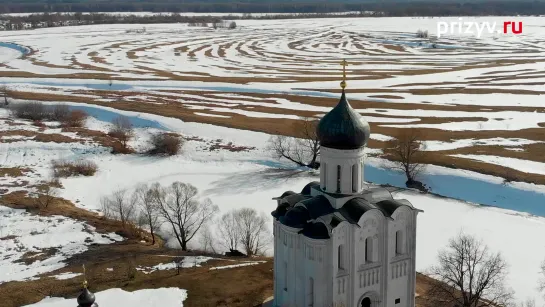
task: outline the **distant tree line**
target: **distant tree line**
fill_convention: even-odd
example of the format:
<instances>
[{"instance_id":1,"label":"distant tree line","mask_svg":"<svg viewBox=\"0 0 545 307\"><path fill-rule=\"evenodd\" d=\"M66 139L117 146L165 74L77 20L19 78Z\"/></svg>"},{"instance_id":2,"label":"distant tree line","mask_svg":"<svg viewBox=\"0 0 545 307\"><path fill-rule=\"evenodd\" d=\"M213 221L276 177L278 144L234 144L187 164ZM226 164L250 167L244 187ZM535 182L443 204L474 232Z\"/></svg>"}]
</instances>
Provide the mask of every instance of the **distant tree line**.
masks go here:
<instances>
[{"instance_id":1,"label":"distant tree line","mask_svg":"<svg viewBox=\"0 0 545 307\"><path fill-rule=\"evenodd\" d=\"M0 13L53 12L137 12L144 11L157 12L242 13L322 13L352 11L381 11L387 16L440 16L495 15L513 16L520 15L534 15L545 14L545 2L525 0L519 1L506 0L490 1L450 1L446 0L439 5L434 1L402 1L398 0L374 1L354 1L350 0L318 2L264 1L223 1L219 0L201 1L192 0L184 1L165 0L144 2L137 1L115 0L106 2L95 0L88 1L78 0L69 1L53 0L38 0L14 1L0 0Z\"/></svg>"}]
</instances>

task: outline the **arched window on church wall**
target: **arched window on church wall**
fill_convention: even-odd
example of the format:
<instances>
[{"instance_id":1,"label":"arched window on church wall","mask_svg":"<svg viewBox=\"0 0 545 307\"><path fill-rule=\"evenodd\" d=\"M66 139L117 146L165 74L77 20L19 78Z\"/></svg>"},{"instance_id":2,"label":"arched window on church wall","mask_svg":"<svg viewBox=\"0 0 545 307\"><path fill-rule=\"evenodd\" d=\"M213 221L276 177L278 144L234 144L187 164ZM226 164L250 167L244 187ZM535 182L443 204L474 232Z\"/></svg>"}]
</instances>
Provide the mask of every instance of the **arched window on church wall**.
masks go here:
<instances>
[{"instance_id":1,"label":"arched window on church wall","mask_svg":"<svg viewBox=\"0 0 545 307\"><path fill-rule=\"evenodd\" d=\"M340 193L341 191L341 166L339 165L337 165L337 189L336 193Z\"/></svg>"},{"instance_id":2,"label":"arched window on church wall","mask_svg":"<svg viewBox=\"0 0 545 307\"><path fill-rule=\"evenodd\" d=\"M313 307L314 305L314 281L312 277L310 279L309 277L308 294L308 299L307 297L308 305L309 307Z\"/></svg>"},{"instance_id":3,"label":"arched window on church wall","mask_svg":"<svg viewBox=\"0 0 545 307\"><path fill-rule=\"evenodd\" d=\"M323 174L323 181L322 186L323 184L322 189L325 190L326 190L327 184L327 164L325 163L323 163L323 168L322 166Z\"/></svg>"},{"instance_id":4,"label":"arched window on church wall","mask_svg":"<svg viewBox=\"0 0 545 307\"><path fill-rule=\"evenodd\" d=\"M398 230L397 232L396 230L396 236L395 240L396 244L396 254L399 255L404 253L404 241L403 234L402 230Z\"/></svg>"},{"instance_id":5,"label":"arched window on church wall","mask_svg":"<svg viewBox=\"0 0 545 307\"><path fill-rule=\"evenodd\" d=\"M344 262L344 245L342 244L338 246L338 269L345 269Z\"/></svg>"},{"instance_id":6,"label":"arched window on church wall","mask_svg":"<svg viewBox=\"0 0 545 307\"><path fill-rule=\"evenodd\" d=\"M284 290L287 291L288 287L288 270L287 263L288 262L284 261Z\"/></svg>"},{"instance_id":7,"label":"arched window on church wall","mask_svg":"<svg viewBox=\"0 0 545 307\"><path fill-rule=\"evenodd\" d=\"M373 252L373 238L370 236L365 239L365 263L373 262L374 261Z\"/></svg>"},{"instance_id":8,"label":"arched window on church wall","mask_svg":"<svg viewBox=\"0 0 545 307\"><path fill-rule=\"evenodd\" d=\"M352 190L353 192L357 192L358 190L358 165L356 164L355 163L352 167Z\"/></svg>"}]
</instances>

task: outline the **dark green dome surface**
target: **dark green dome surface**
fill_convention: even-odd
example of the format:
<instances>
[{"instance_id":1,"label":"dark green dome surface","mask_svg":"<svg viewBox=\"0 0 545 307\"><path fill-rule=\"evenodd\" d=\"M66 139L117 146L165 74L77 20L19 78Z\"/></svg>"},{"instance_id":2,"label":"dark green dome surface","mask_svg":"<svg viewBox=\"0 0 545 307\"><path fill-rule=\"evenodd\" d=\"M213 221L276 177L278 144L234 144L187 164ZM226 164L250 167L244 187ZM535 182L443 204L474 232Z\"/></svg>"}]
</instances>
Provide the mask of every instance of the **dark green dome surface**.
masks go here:
<instances>
[{"instance_id":1,"label":"dark green dome surface","mask_svg":"<svg viewBox=\"0 0 545 307\"><path fill-rule=\"evenodd\" d=\"M366 145L370 135L370 128L368 123L364 120L362 116L351 107L346 98L344 90L343 91L339 103L328 113L321 119L317 127L317 135L321 146L336 149L347 150L360 148Z\"/></svg>"}]
</instances>

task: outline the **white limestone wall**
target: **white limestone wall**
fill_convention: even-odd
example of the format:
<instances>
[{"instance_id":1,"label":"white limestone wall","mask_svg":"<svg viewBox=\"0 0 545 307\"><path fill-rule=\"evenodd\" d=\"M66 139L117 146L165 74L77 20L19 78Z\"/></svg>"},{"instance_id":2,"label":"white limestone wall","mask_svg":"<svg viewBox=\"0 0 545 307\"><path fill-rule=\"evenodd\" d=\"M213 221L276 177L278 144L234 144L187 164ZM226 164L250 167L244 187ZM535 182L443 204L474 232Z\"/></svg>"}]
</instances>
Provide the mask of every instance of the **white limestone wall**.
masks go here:
<instances>
[{"instance_id":1,"label":"white limestone wall","mask_svg":"<svg viewBox=\"0 0 545 307\"><path fill-rule=\"evenodd\" d=\"M388 229L388 253L389 257L388 266L388 281L387 290L388 294L384 307L414 307L414 300L415 286L413 280L415 270L414 261L415 257L414 242L416 230L413 220L415 214L409 208L401 207L396 210L392 216L393 220L389 222ZM402 230L401 253L396 253L396 231ZM399 303L395 303L399 298Z\"/></svg>"},{"instance_id":2,"label":"white limestone wall","mask_svg":"<svg viewBox=\"0 0 545 307\"><path fill-rule=\"evenodd\" d=\"M361 227L355 231L354 241L356 260L354 273L354 295L352 299L352 306L361 306L361 301L366 295L373 299L381 299L384 292L385 283L387 282L386 277L386 271L383 264L386 263L386 250L387 246L385 233L386 221L383 215L377 210L372 210L365 213L357 224ZM371 250L368 261L366 263L366 245L365 243L367 238L371 238L369 242L371 246Z\"/></svg>"},{"instance_id":3,"label":"white limestone wall","mask_svg":"<svg viewBox=\"0 0 545 307\"><path fill-rule=\"evenodd\" d=\"M351 295L353 286L352 285L353 274L351 274L354 270L355 255L352 242L353 234L354 231L353 226L346 222L341 222L332 232L332 247L331 251L332 261L332 279L333 303L337 306L349 306L351 301L352 295ZM339 269L339 246L342 246L343 251L341 256L342 258L341 262L342 266Z\"/></svg>"},{"instance_id":4,"label":"white limestone wall","mask_svg":"<svg viewBox=\"0 0 545 307\"><path fill-rule=\"evenodd\" d=\"M289 307L308 306L312 302L314 307L323 306L329 306L331 301L331 261L329 253L331 246L331 240L316 240L304 237L296 232L300 229L291 228L283 225L277 221L274 221L275 241L274 284L274 305L278 307ZM314 279L311 287L310 278Z\"/></svg>"},{"instance_id":5,"label":"white limestone wall","mask_svg":"<svg viewBox=\"0 0 545 307\"><path fill-rule=\"evenodd\" d=\"M364 151L364 147L353 150L339 150L325 147L321 147L320 152L321 157L320 176L321 187L328 193L337 193L338 191L337 175L339 166L341 167L340 186L340 193L347 194L358 193L362 191L363 185L363 170L365 154Z\"/></svg>"}]
</instances>

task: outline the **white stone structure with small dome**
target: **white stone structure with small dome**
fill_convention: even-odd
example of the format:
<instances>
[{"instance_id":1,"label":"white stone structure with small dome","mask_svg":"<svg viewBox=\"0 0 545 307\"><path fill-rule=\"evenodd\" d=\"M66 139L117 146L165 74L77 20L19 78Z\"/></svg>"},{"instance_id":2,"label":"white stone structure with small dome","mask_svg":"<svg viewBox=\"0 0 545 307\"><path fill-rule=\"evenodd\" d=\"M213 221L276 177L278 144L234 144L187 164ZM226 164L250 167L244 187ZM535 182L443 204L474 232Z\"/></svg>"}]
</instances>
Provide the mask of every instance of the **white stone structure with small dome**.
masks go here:
<instances>
[{"instance_id":1,"label":"white stone structure with small dome","mask_svg":"<svg viewBox=\"0 0 545 307\"><path fill-rule=\"evenodd\" d=\"M408 200L395 200L386 188L370 188L364 181L365 146L369 138L370 130L368 123L348 104L344 89L346 84L344 80L341 84L343 89L340 101L318 124L317 133L321 145L320 154L320 181L308 183L299 194L289 190L277 198L277 209L272 212L274 220L274 307L414 307L416 274L415 267L416 233L417 214L422 211L414 208Z\"/></svg>"}]
</instances>

